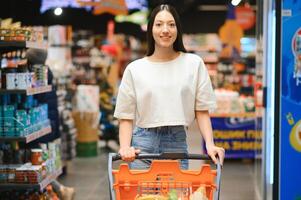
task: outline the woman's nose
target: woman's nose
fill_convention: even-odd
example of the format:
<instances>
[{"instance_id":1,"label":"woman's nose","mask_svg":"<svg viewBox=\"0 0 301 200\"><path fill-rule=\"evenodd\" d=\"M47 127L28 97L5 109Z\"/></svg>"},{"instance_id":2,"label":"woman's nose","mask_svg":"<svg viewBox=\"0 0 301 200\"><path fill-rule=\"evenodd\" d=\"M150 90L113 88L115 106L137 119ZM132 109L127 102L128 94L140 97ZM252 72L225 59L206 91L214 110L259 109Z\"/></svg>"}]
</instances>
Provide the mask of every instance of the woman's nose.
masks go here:
<instances>
[{"instance_id":1,"label":"woman's nose","mask_svg":"<svg viewBox=\"0 0 301 200\"><path fill-rule=\"evenodd\" d=\"M162 31L163 32L168 32L169 31L168 26L167 24L163 24Z\"/></svg>"}]
</instances>

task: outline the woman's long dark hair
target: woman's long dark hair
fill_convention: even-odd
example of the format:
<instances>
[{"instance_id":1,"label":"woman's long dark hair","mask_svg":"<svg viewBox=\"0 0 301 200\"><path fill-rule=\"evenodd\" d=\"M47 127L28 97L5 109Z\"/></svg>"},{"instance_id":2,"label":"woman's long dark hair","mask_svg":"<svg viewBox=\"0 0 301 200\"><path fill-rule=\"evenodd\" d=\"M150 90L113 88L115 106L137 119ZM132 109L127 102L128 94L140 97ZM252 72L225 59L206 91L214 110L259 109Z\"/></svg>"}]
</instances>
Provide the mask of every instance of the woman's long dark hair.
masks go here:
<instances>
[{"instance_id":1,"label":"woman's long dark hair","mask_svg":"<svg viewBox=\"0 0 301 200\"><path fill-rule=\"evenodd\" d=\"M179 51L186 52L186 50L183 44L182 35L182 30L179 16L176 10L173 6L167 4L163 4L154 8L150 16L147 27L147 41L148 45L147 54L145 55L149 56L153 54L155 49L155 43L152 30L155 18L158 12L165 10L171 13L171 14L175 20L176 25L177 29L177 37L173 45L173 49L176 51Z\"/></svg>"}]
</instances>

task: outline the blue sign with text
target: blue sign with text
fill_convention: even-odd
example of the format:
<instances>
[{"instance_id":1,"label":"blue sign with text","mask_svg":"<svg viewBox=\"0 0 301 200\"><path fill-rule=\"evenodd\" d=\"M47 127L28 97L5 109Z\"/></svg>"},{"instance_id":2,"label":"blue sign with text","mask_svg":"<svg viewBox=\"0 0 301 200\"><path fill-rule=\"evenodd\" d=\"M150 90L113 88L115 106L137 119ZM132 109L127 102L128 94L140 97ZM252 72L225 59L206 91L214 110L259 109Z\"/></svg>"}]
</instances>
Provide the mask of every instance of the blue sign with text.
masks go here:
<instances>
[{"instance_id":1,"label":"blue sign with text","mask_svg":"<svg viewBox=\"0 0 301 200\"><path fill-rule=\"evenodd\" d=\"M262 146L261 143L262 132L261 131L261 119L259 120L255 117L213 117L211 118L215 143L216 145L224 148L226 152L226 158L255 158L256 152L261 151Z\"/></svg>"},{"instance_id":2,"label":"blue sign with text","mask_svg":"<svg viewBox=\"0 0 301 200\"><path fill-rule=\"evenodd\" d=\"M280 146L280 186L279 184L280 192L280 200L297 200L301 199L301 175L300 171L301 159L301 1L291 0L283 0L282 17L282 55L281 72L282 76L281 83L281 111L280 115L281 119Z\"/></svg>"}]
</instances>

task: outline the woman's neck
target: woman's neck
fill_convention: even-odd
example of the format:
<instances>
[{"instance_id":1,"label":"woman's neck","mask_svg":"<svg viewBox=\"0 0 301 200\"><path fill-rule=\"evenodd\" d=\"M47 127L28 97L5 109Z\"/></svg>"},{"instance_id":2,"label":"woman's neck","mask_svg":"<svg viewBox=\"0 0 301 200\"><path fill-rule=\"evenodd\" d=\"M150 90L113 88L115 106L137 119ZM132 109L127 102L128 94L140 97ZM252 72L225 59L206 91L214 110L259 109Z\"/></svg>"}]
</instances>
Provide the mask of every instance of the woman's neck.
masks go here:
<instances>
[{"instance_id":1,"label":"woman's neck","mask_svg":"<svg viewBox=\"0 0 301 200\"><path fill-rule=\"evenodd\" d=\"M170 48L166 49L159 48L155 48L155 49L154 53L148 58L152 61L162 62L172 60L176 58L179 54L181 52L177 52Z\"/></svg>"}]
</instances>

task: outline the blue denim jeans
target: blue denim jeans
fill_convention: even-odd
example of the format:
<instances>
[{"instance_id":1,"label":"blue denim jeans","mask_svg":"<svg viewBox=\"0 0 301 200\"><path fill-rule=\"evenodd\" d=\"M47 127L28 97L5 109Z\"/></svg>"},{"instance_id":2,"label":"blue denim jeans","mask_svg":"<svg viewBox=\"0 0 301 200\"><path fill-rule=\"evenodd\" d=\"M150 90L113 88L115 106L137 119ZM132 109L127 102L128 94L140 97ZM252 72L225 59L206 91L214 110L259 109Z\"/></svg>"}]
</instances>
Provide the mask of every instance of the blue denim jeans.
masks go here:
<instances>
[{"instance_id":1,"label":"blue denim jeans","mask_svg":"<svg viewBox=\"0 0 301 200\"><path fill-rule=\"evenodd\" d=\"M136 127L133 132L132 139L132 146L136 149L140 149L142 153L148 153L152 154L168 152L175 152L188 153L186 139L186 131L184 126L162 126L164 127L146 128L142 128ZM136 160L130 164L130 168L137 169L145 169L150 167L151 161L149 160ZM188 169L188 160L184 159L186 160L181 160L181 169Z\"/></svg>"}]
</instances>

